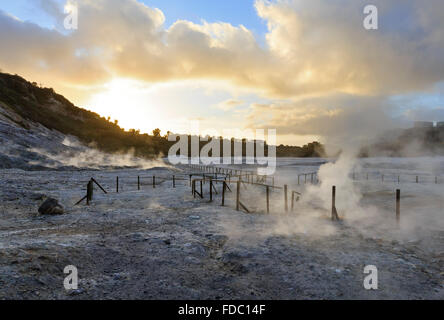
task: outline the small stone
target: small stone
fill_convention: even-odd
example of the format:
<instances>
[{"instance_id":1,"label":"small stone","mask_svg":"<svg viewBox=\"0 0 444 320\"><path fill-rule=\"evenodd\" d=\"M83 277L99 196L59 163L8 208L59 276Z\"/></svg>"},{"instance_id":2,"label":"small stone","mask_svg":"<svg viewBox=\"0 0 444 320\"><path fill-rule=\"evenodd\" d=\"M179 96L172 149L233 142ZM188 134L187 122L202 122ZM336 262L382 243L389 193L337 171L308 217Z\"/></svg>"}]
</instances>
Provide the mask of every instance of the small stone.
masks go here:
<instances>
[{"instance_id":1,"label":"small stone","mask_svg":"<svg viewBox=\"0 0 444 320\"><path fill-rule=\"evenodd\" d=\"M84 289L78 289L74 290L70 290L68 293L68 295L73 296L74 296L84 293Z\"/></svg>"}]
</instances>

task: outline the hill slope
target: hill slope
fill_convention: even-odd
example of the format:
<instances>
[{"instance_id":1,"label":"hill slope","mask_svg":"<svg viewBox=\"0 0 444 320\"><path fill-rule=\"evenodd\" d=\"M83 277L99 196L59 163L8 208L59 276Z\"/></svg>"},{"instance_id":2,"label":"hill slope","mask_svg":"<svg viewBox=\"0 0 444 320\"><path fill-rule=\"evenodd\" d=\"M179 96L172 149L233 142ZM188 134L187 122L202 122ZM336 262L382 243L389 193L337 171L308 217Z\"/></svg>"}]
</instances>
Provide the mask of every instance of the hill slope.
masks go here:
<instances>
[{"instance_id":1,"label":"hill slope","mask_svg":"<svg viewBox=\"0 0 444 320\"><path fill-rule=\"evenodd\" d=\"M31 83L16 75L0 73L0 93L1 113L17 125L25 129L30 129L30 122L37 123L51 130L56 130L64 134L78 137L80 141L87 144L94 143L98 149L108 152L127 152L133 148L137 156L153 157L163 151L160 141L155 137L147 135L137 135L133 132L126 132L116 124L109 121L95 113L76 107L69 101L49 88L39 88L36 83Z\"/></svg>"},{"instance_id":2,"label":"hill slope","mask_svg":"<svg viewBox=\"0 0 444 320\"><path fill-rule=\"evenodd\" d=\"M61 95L57 94L50 88L41 88L16 75L0 73L0 168L20 168L30 170L39 170L47 168L63 168L96 167L93 163L100 163L104 165L139 165L142 160L133 158L127 154L145 158L154 158L169 148L165 144L166 138L141 135L134 131L130 132L125 131L116 124L108 121L97 114L75 106ZM106 152L101 154L98 150Z\"/></svg>"}]
</instances>

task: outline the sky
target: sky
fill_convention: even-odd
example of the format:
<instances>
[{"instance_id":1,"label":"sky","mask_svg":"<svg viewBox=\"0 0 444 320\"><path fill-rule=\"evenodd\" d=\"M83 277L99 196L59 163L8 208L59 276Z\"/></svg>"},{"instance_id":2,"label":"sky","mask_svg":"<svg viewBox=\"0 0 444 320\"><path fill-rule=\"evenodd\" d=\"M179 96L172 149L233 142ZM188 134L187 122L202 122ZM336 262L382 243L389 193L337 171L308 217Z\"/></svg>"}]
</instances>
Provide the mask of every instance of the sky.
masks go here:
<instances>
[{"instance_id":1,"label":"sky","mask_svg":"<svg viewBox=\"0 0 444 320\"><path fill-rule=\"evenodd\" d=\"M316 140L323 142L360 141L394 127L410 127L415 120L444 121L444 2L440 0L419 1L375 0L370 2L378 7L378 30L368 30L363 27L365 0L348 1L308 0L89 0L0 0L0 70L16 74L55 89L77 105L119 121L121 127L149 132L158 127L163 131L190 132L192 123L198 123L201 130L211 135L230 135L224 131L255 129L277 129L279 144L300 145ZM65 30L63 23L67 15L62 9L74 5L78 10L78 30Z\"/></svg>"}]
</instances>

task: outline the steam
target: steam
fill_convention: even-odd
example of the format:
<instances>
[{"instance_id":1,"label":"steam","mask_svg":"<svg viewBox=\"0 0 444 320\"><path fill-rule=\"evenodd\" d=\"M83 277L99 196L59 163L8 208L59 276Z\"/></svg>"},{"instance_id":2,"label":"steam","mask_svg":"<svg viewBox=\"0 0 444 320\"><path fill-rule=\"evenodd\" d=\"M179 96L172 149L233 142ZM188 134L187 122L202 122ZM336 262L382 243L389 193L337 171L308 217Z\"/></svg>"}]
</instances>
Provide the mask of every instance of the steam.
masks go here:
<instances>
[{"instance_id":1,"label":"steam","mask_svg":"<svg viewBox=\"0 0 444 320\"><path fill-rule=\"evenodd\" d=\"M32 148L28 150L38 154L49 160L44 162L40 161L31 161L30 165L40 165L53 168L68 167L95 169L102 169L108 167L130 167L142 169L144 170L156 167L169 167L162 159L161 157L151 160L141 158L134 156L134 149L124 154L113 154L105 153L95 149L84 146L74 139L66 137L62 144L68 148L55 153L39 148Z\"/></svg>"}]
</instances>

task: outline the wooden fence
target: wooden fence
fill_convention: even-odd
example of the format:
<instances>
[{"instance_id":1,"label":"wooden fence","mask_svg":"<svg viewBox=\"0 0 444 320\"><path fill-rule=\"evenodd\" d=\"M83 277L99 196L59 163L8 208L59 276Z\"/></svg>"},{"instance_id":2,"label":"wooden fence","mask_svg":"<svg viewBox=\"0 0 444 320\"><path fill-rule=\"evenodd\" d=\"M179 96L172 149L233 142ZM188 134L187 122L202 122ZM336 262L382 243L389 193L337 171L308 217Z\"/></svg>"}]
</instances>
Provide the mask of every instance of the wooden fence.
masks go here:
<instances>
[{"instance_id":1,"label":"wooden fence","mask_svg":"<svg viewBox=\"0 0 444 320\"><path fill-rule=\"evenodd\" d=\"M294 190L289 190L288 185L279 186L275 185L274 177L264 176L258 175L251 171L235 169L221 168L211 166L193 165L189 165L190 169L196 170L198 172L190 172L180 175L173 175L167 178L163 177L149 176L137 176L137 191L142 190L142 187L147 185L154 189L158 186L171 181L171 187L175 189L178 181L187 181L186 185L191 186L191 192L194 198L205 199L204 186L208 183L209 188L208 193L210 203L214 202L215 196L221 194L221 206L226 206L227 192L233 193L233 185L236 184L235 203L235 207L237 211L243 211L247 213L254 213L241 201L242 187L246 190L248 185L263 188L265 194L264 201L264 210L268 215L270 212L270 192L275 191L282 192L283 207L285 212L294 211L296 203L300 200L301 194ZM85 200L88 206L93 199L94 189L94 185L100 188L105 194L110 194L93 177L87 182L86 195L74 205L78 205ZM337 222L340 218L336 206L336 186L332 186L332 200L331 219ZM310 183L318 183L317 173L305 173L298 175L298 184L302 183L300 177L304 177L304 183L308 183L308 177L310 177ZM400 189L396 190L396 221L400 222ZM121 181L117 175L116 180L116 193L121 192ZM222 191L217 189L217 184L222 184ZM291 195L291 205L288 204L289 194ZM148 180L148 184L143 183Z\"/></svg>"}]
</instances>

